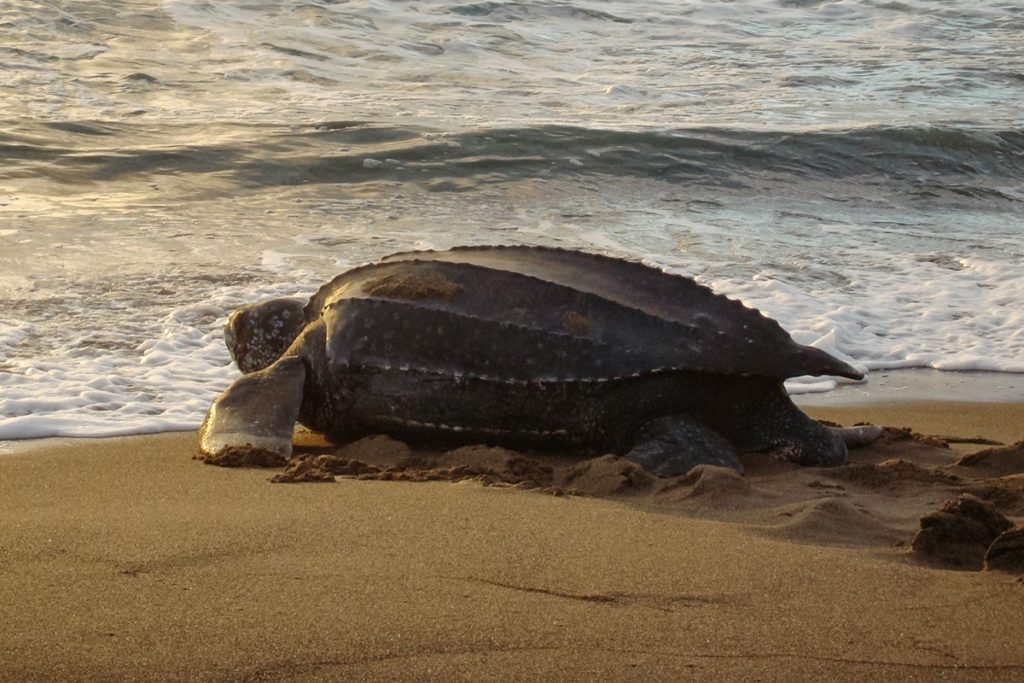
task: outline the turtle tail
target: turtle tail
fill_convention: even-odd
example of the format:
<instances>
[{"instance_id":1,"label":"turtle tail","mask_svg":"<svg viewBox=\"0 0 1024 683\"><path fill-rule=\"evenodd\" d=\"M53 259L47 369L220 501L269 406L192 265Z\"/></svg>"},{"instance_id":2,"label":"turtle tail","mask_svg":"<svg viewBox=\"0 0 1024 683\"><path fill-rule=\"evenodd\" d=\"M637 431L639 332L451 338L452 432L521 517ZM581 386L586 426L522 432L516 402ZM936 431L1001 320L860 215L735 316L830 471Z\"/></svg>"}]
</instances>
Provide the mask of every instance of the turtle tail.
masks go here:
<instances>
[{"instance_id":1,"label":"turtle tail","mask_svg":"<svg viewBox=\"0 0 1024 683\"><path fill-rule=\"evenodd\" d=\"M849 364L839 359L825 351L814 347L805 346L801 349L802 361L800 372L793 375L802 374L816 376L838 376L856 380L864 379L864 374Z\"/></svg>"}]
</instances>

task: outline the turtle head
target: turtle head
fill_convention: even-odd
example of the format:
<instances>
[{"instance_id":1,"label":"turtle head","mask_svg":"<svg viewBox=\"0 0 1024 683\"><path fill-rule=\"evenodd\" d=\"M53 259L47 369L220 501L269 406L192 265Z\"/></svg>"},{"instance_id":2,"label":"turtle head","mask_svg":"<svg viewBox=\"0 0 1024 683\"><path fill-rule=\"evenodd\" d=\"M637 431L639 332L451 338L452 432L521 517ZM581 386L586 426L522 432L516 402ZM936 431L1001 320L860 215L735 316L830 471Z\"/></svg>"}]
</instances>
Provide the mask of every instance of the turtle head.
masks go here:
<instances>
[{"instance_id":1,"label":"turtle head","mask_svg":"<svg viewBox=\"0 0 1024 683\"><path fill-rule=\"evenodd\" d=\"M290 346L305 326L304 300L289 298L279 298L239 308L231 315L224 328L225 342L240 370L246 374L263 369L278 360Z\"/></svg>"}]
</instances>

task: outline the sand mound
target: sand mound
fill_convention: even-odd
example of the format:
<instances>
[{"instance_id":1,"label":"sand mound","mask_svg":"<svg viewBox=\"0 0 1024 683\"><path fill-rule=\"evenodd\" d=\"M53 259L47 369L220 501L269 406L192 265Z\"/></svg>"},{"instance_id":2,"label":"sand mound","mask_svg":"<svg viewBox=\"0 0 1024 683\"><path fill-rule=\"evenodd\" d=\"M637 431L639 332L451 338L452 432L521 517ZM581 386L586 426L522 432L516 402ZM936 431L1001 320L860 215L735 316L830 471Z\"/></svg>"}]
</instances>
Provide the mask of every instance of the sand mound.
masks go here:
<instances>
[{"instance_id":1,"label":"sand mound","mask_svg":"<svg viewBox=\"0 0 1024 683\"><path fill-rule=\"evenodd\" d=\"M888 525L865 509L839 498L823 498L786 506L778 510L777 514L786 520L782 524L764 528L767 535L800 542L833 545L861 546L880 545L892 546L907 538L905 534Z\"/></svg>"},{"instance_id":2,"label":"sand mound","mask_svg":"<svg viewBox=\"0 0 1024 683\"><path fill-rule=\"evenodd\" d=\"M983 481L967 487L966 491L989 502L1005 515L1024 516L1024 475L1013 475Z\"/></svg>"},{"instance_id":3,"label":"sand mound","mask_svg":"<svg viewBox=\"0 0 1024 683\"><path fill-rule=\"evenodd\" d=\"M1006 571L1020 574L1024 574L1024 527L1017 527L1008 530L999 535L992 543L985 554L984 563L985 569Z\"/></svg>"},{"instance_id":4,"label":"sand mound","mask_svg":"<svg viewBox=\"0 0 1024 683\"><path fill-rule=\"evenodd\" d=\"M926 468L909 461L901 459L891 459L875 464L851 464L828 471L828 477L868 488L876 488L898 486L910 483L941 484L953 485L962 481L957 477L935 469Z\"/></svg>"},{"instance_id":5,"label":"sand mound","mask_svg":"<svg viewBox=\"0 0 1024 683\"><path fill-rule=\"evenodd\" d=\"M697 505L711 508L734 507L743 507L744 500L752 496L754 492L752 485L739 473L732 469L707 465L699 465L685 475L671 479L657 481L655 493L661 503L675 503L688 502L690 507Z\"/></svg>"},{"instance_id":6,"label":"sand mound","mask_svg":"<svg viewBox=\"0 0 1024 683\"><path fill-rule=\"evenodd\" d=\"M970 494L962 494L954 500L948 502L938 511L926 515L920 519L921 529L912 541L912 550L920 558L934 565L950 568L970 570L982 570L986 552L995 539L1001 534L1012 527L1010 521L987 502Z\"/></svg>"},{"instance_id":7,"label":"sand mound","mask_svg":"<svg viewBox=\"0 0 1024 683\"><path fill-rule=\"evenodd\" d=\"M752 490L750 485L736 470L708 465L701 465L693 469L682 478L685 482L694 484L690 494L690 498L713 498L717 497L749 494Z\"/></svg>"},{"instance_id":8,"label":"sand mound","mask_svg":"<svg viewBox=\"0 0 1024 683\"><path fill-rule=\"evenodd\" d=\"M651 490L656 478L635 463L612 455L606 455L580 462L567 468L560 478L559 486L570 491L586 495L603 497L625 495L633 495Z\"/></svg>"},{"instance_id":9,"label":"sand mound","mask_svg":"<svg viewBox=\"0 0 1024 683\"><path fill-rule=\"evenodd\" d=\"M1024 474L1024 440L1009 446L986 449L964 456L957 461L956 465L963 467L969 467L976 472L985 474L989 476L1002 476L1018 474Z\"/></svg>"},{"instance_id":10,"label":"sand mound","mask_svg":"<svg viewBox=\"0 0 1024 683\"><path fill-rule=\"evenodd\" d=\"M344 445L335 453L338 457L354 461L361 461L382 469L398 466L402 466L412 457L412 450L406 443L384 435L372 435Z\"/></svg>"}]
</instances>

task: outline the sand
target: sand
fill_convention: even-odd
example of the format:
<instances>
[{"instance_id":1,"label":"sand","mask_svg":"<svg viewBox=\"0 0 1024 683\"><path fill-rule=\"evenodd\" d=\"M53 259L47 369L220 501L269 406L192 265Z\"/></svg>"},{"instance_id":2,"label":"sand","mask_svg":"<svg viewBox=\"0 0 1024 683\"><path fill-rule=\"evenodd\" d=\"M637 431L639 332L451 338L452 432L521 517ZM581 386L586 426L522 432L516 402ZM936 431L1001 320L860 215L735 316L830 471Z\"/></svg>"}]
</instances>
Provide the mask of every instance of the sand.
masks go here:
<instances>
[{"instance_id":1,"label":"sand","mask_svg":"<svg viewBox=\"0 0 1024 683\"><path fill-rule=\"evenodd\" d=\"M764 456L745 456L746 476L708 467L676 480L658 481L611 456L588 461L480 447L451 452L415 450L381 437L339 449L303 436L306 472L321 472L319 483L271 484L281 470L215 468L194 460L195 434L171 434L106 440L37 442L0 451L0 680L269 680L753 680L761 681L1024 680L1024 583L1013 562L1021 536L1007 538L998 557L1007 570L956 570L910 549L923 518L965 495L1015 526L1024 522L1024 457L1018 449L923 438L891 429L878 444L852 452L850 465L833 470L799 468ZM944 437L981 437L1010 444L1024 439L1024 404L903 403L809 407L813 415L847 424L866 419Z\"/></svg>"}]
</instances>

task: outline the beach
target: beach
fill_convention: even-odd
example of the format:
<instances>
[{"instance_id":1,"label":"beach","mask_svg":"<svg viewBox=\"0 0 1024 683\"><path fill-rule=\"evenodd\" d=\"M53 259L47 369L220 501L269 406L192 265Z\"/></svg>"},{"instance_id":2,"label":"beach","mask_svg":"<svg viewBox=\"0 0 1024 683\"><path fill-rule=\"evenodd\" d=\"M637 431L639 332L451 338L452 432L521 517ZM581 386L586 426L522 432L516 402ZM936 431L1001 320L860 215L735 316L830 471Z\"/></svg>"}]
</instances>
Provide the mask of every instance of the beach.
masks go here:
<instances>
[{"instance_id":1,"label":"beach","mask_svg":"<svg viewBox=\"0 0 1024 683\"><path fill-rule=\"evenodd\" d=\"M892 430L870 447L852 450L847 466L832 470L798 467L759 455L745 456L746 475L710 468L669 482L645 479L611 456L587 461L482 448L454 454L422 453L379 436L339 449L300 434L298 452L366 463L362 476L338 476L334 483L273 484L269 480L281 470L216 468L198 462L194 432L93 440L50 440L16 443L0 456L0 624L0 679L5 680L809 680L1018 680L1024 671L1024 585L1016 572L960 571L931 564L909 551L920 518L966 491L988 497L1012 522L1024 521L1024 494L1008 448L972 467L955 465L961 455L993 446L942 442ZM1024 440L1023 404L907 402L807 409L814 417L850 424L865 418L927 434L1011 442ZM573 473L571 483L523 481L548 471ZM476 472L458 467L474 457L489 466Z\"/></svg>"},{"instance_id":2,"label":"beach","mask_svg":"<svg viewBox=\"0 0 1024 683\"><path fill-rule=\"evenodd\" d=\"M0 4L0 665L0 681L554 680L723 681L1024 680L1024 496L1024 132L1020 108L1024 4L993 0L970 3L759 0L674 3L651 0L327 1L19 0ZM614 455L519 452L485 446L431 447L375 436L340 445L299 430L295 457L286 469L218 468L198 461L197 430L214 402L241 374L225 342L224 325L240 307L274 298L308 299L339 274L392 254L463 246L515 245L578 250L642 263L691 280L776 320L795 342L831 354L866 377L789 377L785 389L816 420L886 427L838 469L799 468L771 454L745 454L742 473L707 466L662 481ZM718 343L696 347L729 375L777 376L759 361L773 344L737 351ZM729 326L716 330L738 345L744 333ZM575 302L562 321L580 323Z\"/></svg>"}]
</instances>

